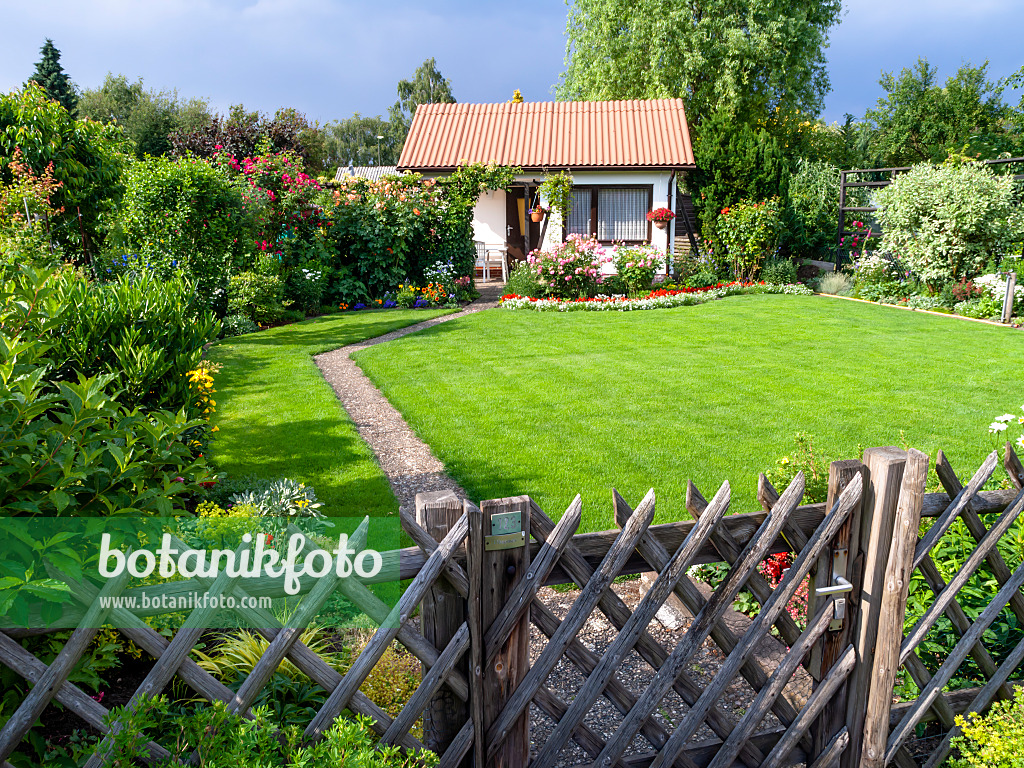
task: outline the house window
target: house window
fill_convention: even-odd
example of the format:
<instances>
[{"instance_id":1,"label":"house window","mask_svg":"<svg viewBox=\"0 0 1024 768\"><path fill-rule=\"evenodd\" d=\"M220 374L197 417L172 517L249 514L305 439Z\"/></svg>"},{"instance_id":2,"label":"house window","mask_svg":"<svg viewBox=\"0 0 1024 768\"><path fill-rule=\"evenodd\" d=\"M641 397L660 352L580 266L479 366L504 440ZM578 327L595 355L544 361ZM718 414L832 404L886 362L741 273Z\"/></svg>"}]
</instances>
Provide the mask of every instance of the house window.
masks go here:
<instances>
[{"instance_id":1,"label":"house window","mask_svg":"<svg viewBox=\"0 0 1024 768\"><path fill-rule=\"evenodd\" d=\"M650 238L650 228L645 216L650 209L653 191L651 187L633 187L623 186L589 187L574 187L572 191L572 205L566 226L566 234L577 234L590 235L605 243L618 242L647 242Z\"/></svg>"}]
</instances>

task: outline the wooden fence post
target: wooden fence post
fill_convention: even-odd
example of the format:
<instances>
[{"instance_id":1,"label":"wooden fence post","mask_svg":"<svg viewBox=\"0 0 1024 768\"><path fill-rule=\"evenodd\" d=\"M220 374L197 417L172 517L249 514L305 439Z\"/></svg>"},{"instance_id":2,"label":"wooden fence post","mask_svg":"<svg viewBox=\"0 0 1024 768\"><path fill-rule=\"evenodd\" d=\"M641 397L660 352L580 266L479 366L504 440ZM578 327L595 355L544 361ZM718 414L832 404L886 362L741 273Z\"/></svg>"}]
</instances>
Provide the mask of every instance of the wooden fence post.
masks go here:
<instances>
[{"instance_id":1,"label":"wooden fence post","mask_svg":"<svg viewBox=\"0 0 1024 768\"><path fill-rule=\"evenodd\" d=\"M928 456L922 452L911 449L908 456L897 507L897 512L884 579L875 654L872 666L864 729L861 766L865 768L883 768L889 731L889 717L896 674L900 664L900 650L903 639L903 627L909 584L917 541L928 468Z\"/></svg>"},{"instance_id":2,"label":"wooden fence post","mask_svg":"<svg viewBox=\"0 0 1024 768\"><path fill-rule=\"evenodd\" d=\"M471 704L477 737L475 765L479 768L517 768L528 764L530 754L529 713L523 713L489 761L485 755L490 749L486 734L526 674L529 666L529 611L525 612L500 651L487 663L491 649L480 647L487 630L500 613L507 599L530 566L530 523L531 501L527 495L481 502L479 518L470 528L468 559L470 586L470 611L474 640L471 682ZM487 539L510 531L506 517L503 525L492 525L492 517L518 512L519 518L515 532L523 531L523 545L501 549L487 549Z\"/></svg>"},{"instance_id":3,"label":"wooden fence post","mask_svg":"<svg viewBox=\"0 0 1024 768\"><path fill-rule=\"evenodd\" d=\"M856 652L856 664L847 682L847 725L850 742L841 759L841 768L859 768L860 763L867 698L870 687L885 571L894 528L898 500L907 457L906 452L894 447L867 448L862 459L870 478L863 497L859 542L856 557L851 549L850 558L853 563L862 562L858 609L852 638Z\"/></svg>"},{"instance_id":4,"label":"wooden fence post","mask_svg":"<svg viewBox=\"0 0 1024 768\"><path fill-rule=\"evenodd\" d=\"M864 499L863 495L859 504L852 510L847 520L839 530L831 546L819 560L808 598L808 616L813 615L814 589L831 585L836 575L846 578L853 584L853 591L843 596L844 615L841 626L836 630L827 630L812 652L811 665L812 675L817 685L837 663L853 637L859 608L859 591L862 580L863 558L857 556L860 542L860 529ZM844 682L834 698L826 706L811 731L815 756L824 753L828 744L846 723L846 697L847 683ZM867 470L859 460L835 461L830 465L826 511L830 511L842 492L857 475L861 475L866 489ZM833 564L839 565L834 573Z\"/></svg>"},{"instance_id":5,"label":"wooden fence post","mask_svg":"<svg viewBox=\"0 0 1024 768\"><path fill-rule=\"evenodd\" d=\"M466 604L462 596L443 577L437 580L421 604L421 633L435 649L444 650L466 619ZM462 701L446 686L442 686L432 698L423 718L424 741L429 748L443 755L469 717L468 703ZM450 491L417 493L415 500L416 522L439 543L463 514L462 501ZM454 668L468 676L468 653L458 665Z\"/></svg>"},{"instance_id":6,"label":"wooden fence post","mask_svg":"<svg viewBox=\"0 0 1024 768\"><path fill-rule=\"evenodd\" d=\"M1016 272L1010 272L1007 277L1007 281L1002 310L1001 321L1007 324L1011 322L1013 314L1016 282Z\"/></svg>"}]
</instances>

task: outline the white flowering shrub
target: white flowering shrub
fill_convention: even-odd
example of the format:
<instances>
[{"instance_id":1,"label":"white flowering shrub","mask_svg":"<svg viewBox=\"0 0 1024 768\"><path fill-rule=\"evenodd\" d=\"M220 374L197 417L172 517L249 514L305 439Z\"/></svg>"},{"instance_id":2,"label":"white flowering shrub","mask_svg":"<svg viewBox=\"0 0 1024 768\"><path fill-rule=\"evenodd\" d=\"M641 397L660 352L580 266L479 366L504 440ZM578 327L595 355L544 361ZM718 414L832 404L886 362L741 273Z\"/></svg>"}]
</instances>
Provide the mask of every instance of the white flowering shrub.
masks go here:
<instances>
[{"instance_id":1,"label":"white flowering shrub","mask_svg":"<svg viewBox=\"0 0 1024 768\"><path fill-rule=\"evenodd\" d=\"M982 275L973 280L974 285L979 286L987 290L990 296L1002 302L1006 294L1007 282L1007 277L1003 274L995 273ZM1015 286L1014 293L1015 303L1024 300L1024 286L1019 283ZM1024 280L1024 275L1019 276Z\"/></svg>"},{"instance_id":2,"label":"white flowering shrub","mask_svg":"<svg viewBox=\"0 0 1024 768\"><path fill-rule=\"evenodd\" d=\"M921 279L933 288L979 274L991 257L1007 256L1022 223L1020 212L1013 209L1013 179L1008 176L997 176L983 165L971 163L936 167L926 164L917 165L889 186L874 193L873 203L880 208L876 215L883 231L880 249L896 257Z\"/></svg>"}]
</instances>

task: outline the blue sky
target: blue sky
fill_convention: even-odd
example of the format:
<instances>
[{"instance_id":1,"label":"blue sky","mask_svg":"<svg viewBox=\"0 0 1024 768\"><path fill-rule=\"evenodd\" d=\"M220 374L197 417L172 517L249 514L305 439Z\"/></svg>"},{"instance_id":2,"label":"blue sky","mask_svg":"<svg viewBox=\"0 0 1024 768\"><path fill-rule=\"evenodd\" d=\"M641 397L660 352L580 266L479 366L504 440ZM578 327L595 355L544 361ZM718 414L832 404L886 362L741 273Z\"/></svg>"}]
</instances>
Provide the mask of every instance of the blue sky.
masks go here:
<instances>
[{"instance_id":1,"label":"blue sky","mask_svg":"<svg viewBox=\"0 0 1024 768\"><path fill-rule=\"evenodd\" d=\"M73 0L0 1L0 90L17 88L31 73L44 37L54 38L66 70L81 87L97 87L107 71L143 78L148 88L177 88L181 95L207 97L215 109L224 110L234 102L269 112L281 106L294 106L320 122L354 114L383 114L395 100L395 82L408 77L425 58L434 56L460 102L505 101L519 87L527 100L550 100L563 65L566 5L556 0L519 0L515 3L462 0L368 2L361 0ZM825 119L840 120L846 111L859 116L880 97L879 73L911 66L919 55L927 56L945 79L965 61L979 63L988 58L993 79L1011 73L1024 64L1024 56L1016 40L1024 13L1023 0L848 0L827 52L833 88L826 101Z\"/></svg>"}]
</instances>

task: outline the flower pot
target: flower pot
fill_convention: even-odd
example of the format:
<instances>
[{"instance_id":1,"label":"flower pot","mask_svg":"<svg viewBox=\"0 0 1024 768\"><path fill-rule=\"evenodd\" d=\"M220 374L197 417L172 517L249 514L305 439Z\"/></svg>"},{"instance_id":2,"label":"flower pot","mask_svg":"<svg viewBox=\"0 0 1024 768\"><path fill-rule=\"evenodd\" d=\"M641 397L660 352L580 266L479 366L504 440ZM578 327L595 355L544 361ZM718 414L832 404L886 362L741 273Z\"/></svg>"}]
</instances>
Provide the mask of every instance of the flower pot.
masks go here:
<instances>
[{"instance_id":1,"label":"flower pot","mask_svg":"<svg viewBox=\"0 0 1024 768\"><path fill-rule=\"evenodd\" d=\"M653 221L654 225L659 229L664 230L668 227L668 221Z\"/></svg>"},{"instance_id":2,"label":"flower pot","mask_svg":"<svg viewBox=\"0 0 1024 768\"><path fill-rule=\"evenodd\" d=\"M542 221L544 217L544 213L540 211L531 211L530 215L532 222L538 223Z\"/></svg>"}]
</instances>

